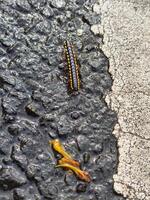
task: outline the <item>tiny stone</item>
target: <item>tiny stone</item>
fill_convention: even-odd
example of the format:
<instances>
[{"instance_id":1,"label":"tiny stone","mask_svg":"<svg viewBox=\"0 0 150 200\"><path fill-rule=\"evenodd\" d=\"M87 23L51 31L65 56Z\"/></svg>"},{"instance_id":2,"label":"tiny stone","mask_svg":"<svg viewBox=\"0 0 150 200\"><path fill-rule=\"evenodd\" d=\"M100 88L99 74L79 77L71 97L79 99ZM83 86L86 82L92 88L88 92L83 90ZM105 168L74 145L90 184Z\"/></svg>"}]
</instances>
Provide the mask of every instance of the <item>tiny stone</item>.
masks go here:
<instances>
[{"instance_id":1,"label":"tiny stone","mask_svg":"<svg viewBox=\"0 0 150 200\"><path fill-rule=\"evenodd\" d=\"M3 160L3 163L7 165L11 165L12 161L11 158L6 158L6 156Z\"/></svg>"},{"instance_id":2,"label":"tiny stone","mask_svg":"<svg viewBox=\"0 0 150 200\"><path fill-rule=\"evenodd\" d=\"M6 166L8 167L2 169L0 172L0 187L1 187L5 190L9 190L14 188L17 187L18 187L26 183L27 181L24 175L16 169L15 168L10 166L11 167Z\"/></svg>"},{"instance_id":3,"label":"tiny stone","mask_svg":"<svg viewBox=\"0 0 150 200\"><path fill-rule=\"evenodd\" d=\"M101 8L99 4L94 4L93 9L93 11L97 13L98 15L100 12Z\"/></svg>"},{"instance_id":4,"label":"tiny stone","mask_svg":"<svg viewBox=\"0 0 150 200\"><path fill-rule=\"evenodd\" d=\"M30 103L32 104L28 104L25 108L26 111L28 115L30 115L34 117L36 117L40 115L39 108L40 110L40 106L38 104Z\"/></svg>"},{"instance_id":5,"label":"tiny stone","mask_svg":"<svg viewBox=\"0 0 150 200\"><path fill-rule=\"evenodd\" d=\"M67 185L72 186L70 185L74 186L77 180L73 173L71 172L69 172L65 174L65 176L64 180Z\"/></svg>"},{"instance_id":6,"label":"tiny stone","mask_svg":"<svg viewBox=\"0 0 150 200\"><path fill-rule=\"evenodd\" d=\"M13 125L8 126L8 130L11 135L18 135L21 128L20 126L16 124L11 124Z\"/></svg>"},{"instance_id":7,"label":"tiny stone","mask_svg":"<svg viewBox=\"0 0 150 200\"><path fill-rule=\"evenodd\" d=\"M91 30L95 35L99 35L99 34L103 35L103 31L101 25L100 24L96 24L91 26Z\"/></svg>"},{"instance_id":8,"label":"tiny stone","mask_svg":"<svg viewBox=\"0 0 150 200\"><path fill-rule=\"evenodd\" d=\"M31 8L31 7L27 0L17 0L16 3L16 4L19 8L20 11L29 12Z\"/></svg>"},{"instance_id":9,"label":"tiny stone","mask_svg":"<svg viewBox=\"0 0 150 200\"><path fill-rule=\"evenodd\" d=\"M46 17L50 17L54 15L52 8L51 8L47 6L47 7L44 8L42 12L44 16L45 15Z\"/></svg>"},{"instance_id":10,"label":"tiny stone","mask_svg":"<svg viewBox=\"0 0 150 200\"><path fill-rule=\"evenodd\" d=\"M72 14L70 11L66 11L66 16L67 18L71 18Z\"/></svg>"},{"instance_id":11,"label":"tiny stone","mask_svg":"<svg viewBox=\"0 0 150 200\"><path fill-rule=\"evenodd\" d=\"M11 75L9 71L4 71L0 73L0 83L2 84L6 84L6 83L11 85L15 85L15 78Z\"/></svg>"},{"instance_id":12,"label":"tiny stone","mask_svg":"<svg viewBox=\"0 0 150 200\"><path fill-rule=\"evenodd\" d=\"M83 157L84 163L88 163L90 159L90 154L87 152L86 151L83 155Z\"/></svg>"},{"instance_id":13,"label":"tiny stone","mask_svg":"<svg viewBox=\"0 0 150 200\"><path fill-rule=\"evenodd\" d=\"M103 147L102 143L100 143L96 145L93 147L93 152L97 153L98 154L102 153L103 149Z\"/></svg>"},{"instance_id":14,"label":"tiny stone","mask_svg":"<svg viewBox=\"0 0 150 200\"><path fill-rule=\"evenodd\" d=\"M58 190L57 185L56 185L53 183L49 182L49 180L43 182L41 182L38 187L39 190L42 195L47 198L51 199L55 199L56 198L58 194Z\"/></svg>"},{"instance_id":15,"label":"tiny stone","mask_svg":"<svg viewBox=\"0 0 150 200\"><path fill-rule=\"evenodd\" d=\"M26 173L28 178L31 179L29 178L34 178L39 171L40 170L38 165L30 164L27 166L27 172Z\"/></svg>"},{"instance_id":16,"label":"tiny stone","mask_svg":"<svg viewBox=\"0 0 150 200\"><path fill-rule=\"evenodd\" d=\"M88 186L84 183L79 183L76 188L76 190L78 193L85 192L87 187Z\"/></svg>"},{"instance_id":17,"label":"tiny stone","mask_svg":"<svg viewBox=\"0 0 150 200\"><path fill-rule=\"evenodd\" d=\"M20 146L18 145L14 145L12 149L12 153L11 157L22 169L26 168L26 167L28 163L26 156L24 155L20 149Z\"/></svg>"},{"instance_id":18,"label":"tiny stone","mask_svg":"<svg viewBox=\"0 0 150 200\"><path fill-rule=\"evenodd\" d=\"M56 133L52 132L50 132L48 133L51 138L54 139L57 137Z\"/></svg>"},{"instance_id":19,"label":"tiny stone","mask_svg":"<svg viewBox=\"0 0 150 200\"><path fill-rule=\"evenodd\" d=\"M18 200L26 198L25 197L25 191L22 189L18 188L14 190L13 194L14 200Z\"/></svg>"},{"instance_id":20,"label":"tiny stone","mask_svg":"<svg viewBox=\"0 0 150 200\"><path fill-rule=\"evenodd\" d=\"M78 29L77 31L77 35L80 36L84 35L83 34L83 29Z\"/></svg>"},{"instance_id":21,"label":"tiny stone","mask_svg":"<svg viewBox=\"0 0 150 200\"><path fill-rule=\"evenodd\" d=\"M6 55L4 54L6 53L4 49L0 48L0 53L1 57L2 55Z\"/></svg>"},{"instance_id":22,"label":"tiny stone","mask_svg":"<svg viewBox=\"0 0 150 200\"><path fill-rule=\"evenodd\" d=\"M66 4L66 1L64 0L51 0L51 3L54 7L59 9L60 8L64 8Z\"/></svg>"},{"instance_id":23,"label":"tiny stone","mask_svg":"<svg viewBox=\"0 0 150 200\"><path fill-rule=\"evenodd\" d=\"M10 47L14 45L14 41L10 38L2 38L1 41L2 44L7 47Z\"/></svg>"},{"instance_id":24,"label":"tiny stone","mask_svg":"<svg viewBox=\"0 0 150 200\"><path fill-rule=\"evenodd\" d=\"M50 124L50 128L53 130L57 131L58 127L56 123L52 122Z\"/></svg>"},{"instance_id":25,"label":"tiny stone","mask_svg":"<svg viewBox=\"0 0 150 200\"><path fill-rule=\"evenodd\" d=\"M37 159L42 161L47 160L47 156L46 158L44 154L39 154L37 157Z\"/></svg>"}]
</instances>

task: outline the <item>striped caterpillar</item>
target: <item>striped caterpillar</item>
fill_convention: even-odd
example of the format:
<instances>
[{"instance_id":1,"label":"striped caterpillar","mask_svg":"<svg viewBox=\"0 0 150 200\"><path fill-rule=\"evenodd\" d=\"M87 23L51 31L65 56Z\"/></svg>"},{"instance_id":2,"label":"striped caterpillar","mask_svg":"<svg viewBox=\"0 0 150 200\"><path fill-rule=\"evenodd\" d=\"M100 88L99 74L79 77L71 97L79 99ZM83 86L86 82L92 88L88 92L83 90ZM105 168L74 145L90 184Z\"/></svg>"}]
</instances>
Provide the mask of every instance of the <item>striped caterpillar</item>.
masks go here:
<instances>
[{"instance_id":1,"label":"striped caterpillar","mask_svg":"<svg viewBox=\"0 0 150 200\"><path fill-rule=\"evenodd\" d=\"M67 41L65 41L64 44L64 52L67 69L65 70L67 70L68 86L68 90L71 92L78 91L80 89L81 85L80 75L79 68L79 63L77 59L77 55L76 57L74 50L73 45L71 42Z\"/></svg>"}]
</instances>

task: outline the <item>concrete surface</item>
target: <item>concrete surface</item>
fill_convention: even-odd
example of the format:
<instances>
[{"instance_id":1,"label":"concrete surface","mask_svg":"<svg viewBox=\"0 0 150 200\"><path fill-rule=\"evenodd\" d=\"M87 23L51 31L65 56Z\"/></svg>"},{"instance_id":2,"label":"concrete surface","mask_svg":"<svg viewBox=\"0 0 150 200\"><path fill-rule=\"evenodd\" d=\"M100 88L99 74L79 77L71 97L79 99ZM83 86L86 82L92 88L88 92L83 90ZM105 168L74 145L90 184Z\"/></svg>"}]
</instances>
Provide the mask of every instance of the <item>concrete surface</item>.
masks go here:
<instances>
[{"instance_id":1,"label":"concrete surface","mask_svg":"<svg viewBox=\"0 0 150 200\"><path fill-rule=\"evenodd\" d=\"M118 113L118 123L115 127L114 134L118 139L119 155L119 160L118 171L116 175L114 175L114 187L116 192L120 193L129 200L150 200L150 119L150 64L150 1L142 0L130 0L126 1L112 0L99 0L99 4L95 4L94 8L95 12L100 13L102 20L101 25L96 26L92 29L97 35L98 29L100 34L104 34L103 40L104 44L102 48L106 56L109 58L110 64L109 70L114 81L113 83L112 92L105 98L109 106Z\"/></svg>"}]
</instances>

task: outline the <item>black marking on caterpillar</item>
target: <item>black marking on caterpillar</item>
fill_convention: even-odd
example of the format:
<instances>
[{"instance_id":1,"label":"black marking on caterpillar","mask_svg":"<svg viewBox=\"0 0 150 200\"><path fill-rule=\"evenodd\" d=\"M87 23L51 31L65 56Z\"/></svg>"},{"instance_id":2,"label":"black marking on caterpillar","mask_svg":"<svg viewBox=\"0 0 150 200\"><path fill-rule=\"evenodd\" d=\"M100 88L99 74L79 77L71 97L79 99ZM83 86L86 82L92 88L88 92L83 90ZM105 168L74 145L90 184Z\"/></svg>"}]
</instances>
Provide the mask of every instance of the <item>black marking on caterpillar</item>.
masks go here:
<instances>
[{"instance_id":1,"label":"black marking on caterpillar","mask_svg":"<svg viewBox=\"0 0 150 200\"><path fill-rule=\"evenodd\" d=\"M65 41L64 44L64 53L67 67L68 89L71 92L78 91L80 89L81 85L80 75L79 68L79 63L77 59L77 57L74 50L73 45L71 42L67 41Z\"/></svg>"}]
</instances>

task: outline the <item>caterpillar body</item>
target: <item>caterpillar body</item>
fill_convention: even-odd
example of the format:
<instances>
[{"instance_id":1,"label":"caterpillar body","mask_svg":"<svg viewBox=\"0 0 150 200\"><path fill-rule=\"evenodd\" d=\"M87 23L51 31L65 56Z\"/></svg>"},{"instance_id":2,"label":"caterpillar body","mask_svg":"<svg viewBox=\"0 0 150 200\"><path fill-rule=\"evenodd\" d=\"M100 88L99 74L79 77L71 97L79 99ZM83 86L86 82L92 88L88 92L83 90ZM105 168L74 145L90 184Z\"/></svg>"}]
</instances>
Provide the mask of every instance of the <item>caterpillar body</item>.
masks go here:
<instances>
[{"instance_id":1,"label":"caterpillar body","mask_svg":"<svg viewBox=\"0 0 150 200\"><path fill-rule=\"evenodd\" d=\"M75 53L74 48L72 43L68 41L65 41L64 44L64 52L67 69L65 70L67 70L68 86L68 90L71 92L78 91L80 89L81 85L80 75L79 68L79 63L77 59L77 57Z\"/></svg>"}]
</instances>

